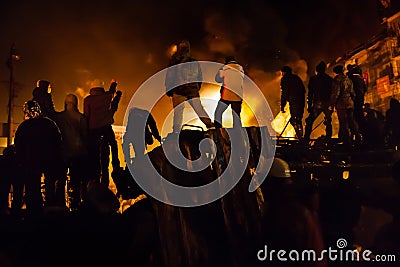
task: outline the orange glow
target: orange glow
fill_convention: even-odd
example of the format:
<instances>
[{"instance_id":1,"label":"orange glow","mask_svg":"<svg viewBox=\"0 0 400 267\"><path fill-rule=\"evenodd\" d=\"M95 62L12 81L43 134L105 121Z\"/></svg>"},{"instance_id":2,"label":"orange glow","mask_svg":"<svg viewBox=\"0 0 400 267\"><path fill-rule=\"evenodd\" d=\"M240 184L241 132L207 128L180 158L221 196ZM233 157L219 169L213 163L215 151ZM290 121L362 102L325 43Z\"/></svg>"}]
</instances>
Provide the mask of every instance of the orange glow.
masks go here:
<instances>
[{"instance_id":1,"label":"orange glow","mask_svg":"<svg viewBox=\"0 0 400 267\"><path fill-rule=\"evenodd\" d=\"M170 57L177 52L177 45L173 44L175 45L171 45L168 50L167 53L168 56Z\"/></svg>"},{"instance_id":2,"label":"orange glow","mask_svg":"<svg viewBox=\"0 0 400 267\"><path fill-rule=\"evenodd\" d=\"M281 135L281 137L287 137L285 138L291 137L295 137L295 131L292 125L288 122L291 116L290 115L289 106L288 103L285 107L285 113L279 112L275 118L271 123L272 128L275 130L278 136ZM283 129L285 131L282 133Z\"/></svg>"}]
</instances>

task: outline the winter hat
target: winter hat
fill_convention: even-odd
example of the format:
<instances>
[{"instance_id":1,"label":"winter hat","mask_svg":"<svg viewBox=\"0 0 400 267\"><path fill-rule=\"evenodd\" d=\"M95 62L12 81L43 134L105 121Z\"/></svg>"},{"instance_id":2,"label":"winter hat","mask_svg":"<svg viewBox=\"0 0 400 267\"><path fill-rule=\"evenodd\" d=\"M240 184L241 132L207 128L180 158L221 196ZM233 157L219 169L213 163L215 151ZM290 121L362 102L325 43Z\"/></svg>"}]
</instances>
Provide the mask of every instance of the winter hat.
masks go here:
<instances>
[{"instance_id":1,"label":"winter hat","mask_svg":"<svg viewBox=\"0 0 400 267\"><path fill-rule=\"evenodd\" d=\"M225 64L227 64L232 61L236 61L236 58L233 56L227 56L225 59Z\"/></svg>"},{"instance_id":2,"label":"winter hat","mask_svg":"<svg viewBox=\"0 0 400 267\"><path fill-rule=\"evenodd\" d=\"M65 103L66 104L74 104L72 105L76 106L78 105L78 101L77 97L73 94L68 94L67 96L66 94Z\"/></svg>"},{"instance_id":3,"label":"winter hat","mask_svg":"<svg viewBox=\"0 0 400 267\"><path fill-rule=\"evenodd\" d=\"M91 83L91 88L103 88L105 83L103 83L105 82L99 79L94 79Z\"/></svg>"},{"instance_id":4,"label":"winter hat","mask_svg":"<svg viewBox=\"0 0 400 267\"><path fill-rule=\"evenodd\" d=\"M41 115L41 111L40 106L37 101L32 100L28 100L30 101L25 102L23 106L23 110L25 117L30 119L33 118L37 118Z\"/></svg>"},{"instance_id":5,"label":"winter hat","mask_svg":"<svg viewBox=\"0 0 400 267\"><path fill-rule=\"evenodd\" d=\"M316 70L318 73L322 73L325 72L326 68L326 63L323 61L322 61L316 66Z\"/></svg>"},{"instance_id":6,"label":"winter hat","mask_svg":"<svg viewBox=\"0 0 400 267\"><path fill-rule=\"evenodd\" d=\"M291 73L292 71L292 69L288 66L283 66L281 70L281 72L287 73Z\"/></svg>"}]
</instances>

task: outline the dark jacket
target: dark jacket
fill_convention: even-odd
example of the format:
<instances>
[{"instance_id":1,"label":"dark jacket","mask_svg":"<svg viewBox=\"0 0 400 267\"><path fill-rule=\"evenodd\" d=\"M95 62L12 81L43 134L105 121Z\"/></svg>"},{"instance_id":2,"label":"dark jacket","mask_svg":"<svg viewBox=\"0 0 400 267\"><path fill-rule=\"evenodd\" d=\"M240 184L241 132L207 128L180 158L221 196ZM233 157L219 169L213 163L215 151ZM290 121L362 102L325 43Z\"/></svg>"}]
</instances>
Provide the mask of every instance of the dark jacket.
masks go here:
<instances>
[{"instance_id":1,"label":"dark jacket","mask_svg":"<svg viewBox=\"0 0 400 267\"><path fill-rule=\"evenodd\" d=\"M364 79L360 73L355 70L353 71L348 72L348 76L351 80L352 81L355 95L355 97L354 101L363 103L364 101L364 96L367 90L366 83L365 85Z\"/></svg>"},{"instance_id":2,"label":"dark jacket","mask_svg":"<svg viewBox=\"0 0 400 267\"><path fill-rule=\"evenodd\" d=\"M114 94L116 91L117 82L113 82L111 85L109 90L107 91L102 87L90 88L90 95L84 99L84 114L88 120L88 124L90 130L102 128L103 127L112 125L114 122L113 116L114 114L111 104Z\"/></svg>"},{"instance_id":3,"label":"dark jacket","mask_svg":"<svg viewBox=\"0 0 400 267\"><path fill-rule=\"evenodd\" d=\"M43 116L45 116L54 120L56 115L56 111L55 110L53 101L52 96L47 90L48 90L48 88L40 87L35 87L32 94L33 96L33 100L37 101L41 109Z\"/></svg>"},{"instance_id":4,"label":"dark jacket","mask_svg":"<svg viewBox=\"0 0 400 267\"><path fill-rule=\"evenodd\" d=\"M332 89L333 78L325 73L318 73L310 78L308 85L308 96L307 100L309 109L313 107L316 108L321 108L326 107L330 105L330 100Z\"/></svg>"},{"instance_id":5,"label":"dark jacket","mask_svg":"<svg viewBox=\"0 0 400 267\"><path fill-rule=\"evenodd\" d=\"M62 137L62 143L64 159L70 159L82 157L87 155L88 135L88 123L86 118L83 114L79 112L76 106L70 105L66 105L65 111L60 112L57 116L57 124L60 130Z\"/></svg>"},{"instance_id":6,"label":"dark jacket","mask_svg":"<svg viewBox=\"0 0 400 267\"><path fill-rule=\"evenodd\" d=\"M343 74L339 74L334 77L333 82L331 97L331 105L335 106L336 109L354 109L354 103L353 99L355 98L355 94L352 81L345 75Z\"/></svg>"},{"instance_id":7,"label":"dark jacket","mask_svg":"<svg viewBox=\"0 0 400 267\"><path fill-rule=\"evenodd\" d=\"M282 111L289 101L290 109L291 113L303 114L305 105L305 94L306 90L304 85L301 79L298 75L291 73L285 73L281 79L280 85L281 89L281 109Z\"/></svg>"},{"instance_id":8,"label":"dark jacket","mask_svg":"<svg viewBox=\"0 0 400 267\"><path fill-rule=\"evenodd\" d=\"M185 96L192 97L198 96L202 83L202 73L200 65L195 59L189 56L185 56L181 58L173 58L171 61L167 70L165 82L167 96L171 96L175 93L176 94ZM191 62L190 64L180 64L183 63L188 63Z\"/></svg>"},{"instance_id":9,"label":"dark jacket","mask_svg":"<svg viewBox=\"0 0 400 267\"><path fill-rule=\"evenodd\" d=\"M146 126L144 131L146 144L151 145L153 142L152 138L154 138L161 142L161 137L158 130L155 120L151 113L146 110L141 109L137 108L132 108L129 113L127 126L125 135L124 136L124 142L131 143L133 138L138 138L143 137L143 131L137 126L143 124Z\"/></svg>"},{"instance_id":10,"label":"dark jacket","mask_svg":"<svg viewBox=\"0 0 400 267\"><path fill-rule=\"evenodd\" d=\"M40 170L42 171L47 168L58 167L55 163L59 163L61 159L61 143L62 141L59 129L54 121L46 117L41 117L37 118L34 118L23 121L18 127L15 134L15 144L16 158L19 165L25 167L36 170Z\"/></svg>"}]
</instances>

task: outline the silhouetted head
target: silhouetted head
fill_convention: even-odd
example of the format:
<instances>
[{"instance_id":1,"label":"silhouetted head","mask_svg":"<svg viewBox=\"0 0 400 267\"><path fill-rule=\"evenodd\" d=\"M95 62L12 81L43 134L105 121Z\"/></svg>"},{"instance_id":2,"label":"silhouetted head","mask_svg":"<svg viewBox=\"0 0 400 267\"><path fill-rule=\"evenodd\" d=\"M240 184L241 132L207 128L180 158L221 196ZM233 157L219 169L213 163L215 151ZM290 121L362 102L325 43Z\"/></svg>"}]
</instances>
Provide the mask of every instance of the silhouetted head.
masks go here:
<instances>
[{"instance_id":1,"label":"silhouetted head","mask_svg":"<svg viewBox=\"0 0 400 267\"><path fill-rule=\"evenodd\" d=\"M28 119L37 118L41 116L41 110L40 106L37 101L32 100L28 100L30 101L25 102L23 106L23 110L25 119Z\"/></svg>"},{"instance_id":2,"label":"silhouetted head","mask_svg":"<svg viewBox=\"0 0 400 267\"><path fill-rule=\"evenodd\" d=\"M344 73L344 69L343 65L338 65L333 68L333 72L337 74L342 74Z\"/></svg>"},{"instance_id":3,"label":"silhouetted head","mask_svg":"<svg viewBox=\"0 0 400 267\"><path fill-rule=\"evenodd\" d=\"M227 56L225 59L225 64L228 64L229 62L236 61L236 58L233 56Z\"/></svg>"},{"instance_id":4,"label":"silhouetted head","mask_svg":"<svg viewBox=\"0 0 400 267\"><path fill-rule=\"evenodd\" d=\"M283 66L281 70L281 72L286 74L287 73L292 73L292 69L288 66Z\"/></svg>"},{"instance_id":5,"label":"silhouetted head","mask_svg":"<svg viewBox=\"0 0 400 267\"><path fill-rule=\"evenodd\" d=\"M326 69L326 63L323 61L321 61L316 67L316 71L319 73L324 73Z\"/></svg>"},{"instance_id":6,"label":"silhouetted head","mask_svg":"<svg viewBox=\"0 0 400 267\"><path fill-rule=\"evenodd\" d=\"M356 65L354 64L348 64L346 68L348 71L352 71Z\"/></svg>"},{"instance_id":7,"label":"silhouetted head","mask_svg":"<svg viewBox=\"0 0 400 267\"><path fill-rule=\"evenodd\" d=\"M36 87L40 89L41 91L51 93L51 83L49 81L45 80L38 80L36 84Z\"/></svg>"},{"instance_id":8,"label":"silhouetted head","mask_svg":"<svg viewBox=\"0 0 400 267\"><path fill-rule=\"evenodd\" d=\"M78 99L76 95L72 94L67 94L65 98L65 106L71 105L77 108L78 104Z\"/></svg>"},{"instance_id":9,"label":"silhouetted head","mask_svg":"<svg viewBox=\"0 0 400 267\"><path fill-rule=\"evenodd\" d=\"M190 49L190 42L187 40L182 40L178 43L177 48L177 52L178 56L182 56L189 55L191 50Z\"/></svg>"}]
</instances>

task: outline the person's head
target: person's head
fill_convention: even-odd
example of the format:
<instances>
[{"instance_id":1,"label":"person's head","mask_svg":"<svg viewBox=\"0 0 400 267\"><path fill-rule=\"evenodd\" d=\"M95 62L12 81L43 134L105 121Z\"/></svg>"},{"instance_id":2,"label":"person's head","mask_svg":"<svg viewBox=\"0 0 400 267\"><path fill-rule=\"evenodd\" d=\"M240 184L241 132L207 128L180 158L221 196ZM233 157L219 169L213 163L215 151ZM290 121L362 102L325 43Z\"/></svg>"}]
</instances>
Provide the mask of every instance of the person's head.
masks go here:
<instances>
[{"instance_id":1,"label":"person's head","mask_svg":"<svg viewBox=\"0 0 400 267\"><path fill-rule=\"evenodd\" d=\"M51 83L49 81L45 80L38 80L36 84L36 87L39 88L44 91L44 92L51 93Z\"/></svg>"},{"instance_id":2,"label":"person's head","mask_svg":"<svg viewBox=\"0 0 400 267\"><path fill-rule=\"evenodd\" d=\"M67 94L65 98L64 104L65 102L65 108L67 108L69 106L76 108L77 108L78 104L78 99L76 95L72 94Z\"/></svg>"},{"instance_id":3,"label":"person's head","mask_svg":"<svg viewBox=\"0 0 400 267\"><path fill-rule=\"evenodd\" d=\"M236 58L233 56L230 55L226 57L225 60L225 64L228 64L230 62L236 61Z\"/></svg>"},{"instance_id":4,"label":"person's head","mask_svg":"<svg viewBox=\"0 0 400 267\"><path fill-rule=\"evenodd\" d=\"M344 69L343 65L338 65L333 68L333 72L336 74L344 74Z\"/></svg>"},{"instance_id":5,"label":"person's head","mask_svg":"<svg viewBox=\"0 0 400 267\"><path fill-rule=\"evenodd\" d=\"M94 79L91 83L91 88L104 88L104 81L103 81L99 79Z\"/></svg>"},{"instance_id":6,"label":"person's head","mask_svg":"<svg viewBox=\"0 0 400 267\"><path fill-rule=\"evenodd\" d=\"M281 70L282 74L285 75L283 74L288 74L292 73L292 69L288 66L283 66Z\"/></svg>"},{"instance_id":7,"label":"person's head","mask_svg":"<svg viewBox=\"0 0 400 267\"><path fill-rule=\"evenodd\" d=\"M321 61L316 67L316 72L319 73L324 73L326 70L326 63L323 61Z\"/></svg>"},{"instance_id":8,"label":"person's head","mask_svg":"<svg viewBox=\"0 0 400 267\"><path fill-rule=\"evenodd\" d=\"M190 55L191 50L190 49L190 44L188 40L182 40L178 43L177 48L177 55L180 57L187 55Z\"/></svg>"},{"instance_id":9,"label":"person's head","mask_svg":"<svg viewBox=\"0 0 400 267\"><path fill-rule=\"evenodd\" d=\"M356 65L354 64L348 64L346 68L347 70L347 71L351 72L354 68Z\"/></svg>"},{"instance_id":10,"label":"person's head","mask_svg":"<svg viewBox=\"0 0 400 267\"><path fill-rule=\"evenodd\" d=\"M32 100L28 100L30 101L25 102L23 106L23 108L24 118L27 119L37 118L41 116L41 110L40 106L37 101Z\"/></svg>"}]
</instances>

